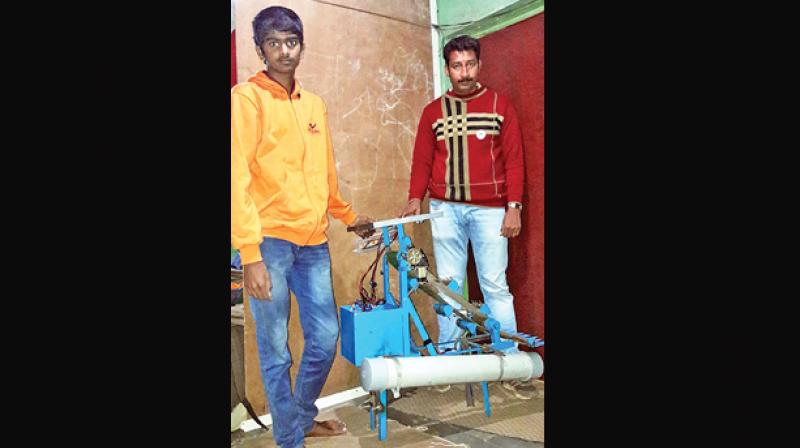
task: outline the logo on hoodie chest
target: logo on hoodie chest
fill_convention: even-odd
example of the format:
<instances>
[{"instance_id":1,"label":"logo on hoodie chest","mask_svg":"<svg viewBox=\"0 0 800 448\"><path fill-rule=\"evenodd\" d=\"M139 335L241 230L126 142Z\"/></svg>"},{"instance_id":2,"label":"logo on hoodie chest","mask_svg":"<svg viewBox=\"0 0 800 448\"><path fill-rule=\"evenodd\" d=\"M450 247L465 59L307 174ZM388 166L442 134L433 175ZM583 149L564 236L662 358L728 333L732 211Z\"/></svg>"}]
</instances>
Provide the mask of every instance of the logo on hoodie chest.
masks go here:
<instances>
[{"instance_id":1,"label":"logo on hoodie chest","mask_svg":"<svg viewBox=\"0 0 800 448\"><path fill-rule=\"evenodd\" d=\"M309 122L308 125L308 132L313 135L319 134L320 130L317 127L316 123L312 122Z\"/></svg>"}]
</instances>

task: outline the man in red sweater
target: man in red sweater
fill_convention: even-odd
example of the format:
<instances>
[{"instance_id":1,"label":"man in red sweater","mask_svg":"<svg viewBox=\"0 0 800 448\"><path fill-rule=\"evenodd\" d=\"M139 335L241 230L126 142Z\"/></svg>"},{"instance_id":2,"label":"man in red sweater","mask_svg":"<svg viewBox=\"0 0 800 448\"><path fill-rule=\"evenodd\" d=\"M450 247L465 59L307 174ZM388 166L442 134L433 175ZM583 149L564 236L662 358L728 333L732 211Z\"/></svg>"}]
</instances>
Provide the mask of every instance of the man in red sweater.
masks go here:
<instances>
[{"instance_id":1,"label":"man in red sweater","mask_svg":"<svg viewBox=\"0 0 800 448\"><path fill-rule=\"evenodd\" d=\"M503 330L516 332L515 312L505 273L508 262L508 239L519 235L521 228L521 213L524 184L524 161L521 135L515 112L508 99L477 81L481 67L479 42L470 36L458 36L444 46L445 72L451 80L452 90L428 104L424 109L419 123L414 149L408 201L400 216L420 214L422 198L430 191L430 213L442 211L445 216L431 220L434 253L439 277L454 279L462 290L466 271L468 240L472 244L481 290L494 318L500 322ZM454 349L460 331L454 317L438 316L440 330L438 340L440 349ZM531 398L522 384L503 384L521 398ZM519 351L516 346L507 352Z\"/></svg>"}]
</instances>

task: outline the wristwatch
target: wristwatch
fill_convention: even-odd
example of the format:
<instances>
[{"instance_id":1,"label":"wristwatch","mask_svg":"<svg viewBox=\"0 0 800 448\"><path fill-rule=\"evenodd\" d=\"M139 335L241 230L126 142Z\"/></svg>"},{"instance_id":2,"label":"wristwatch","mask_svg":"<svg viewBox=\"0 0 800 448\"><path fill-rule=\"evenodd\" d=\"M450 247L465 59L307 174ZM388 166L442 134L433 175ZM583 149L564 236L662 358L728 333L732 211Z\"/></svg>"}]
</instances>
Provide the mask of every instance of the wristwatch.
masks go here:
<instances>
[{"instance_id":1,"label":"wristwatch","mask_svg":"<svg viewBox=\"0 0 800 448\"><path fill-rule=\"evenodd\" d=\"M508 202L507 205L510 208L515 208L521 210L522 210L523 207L521 203L511 201L513 202Z\"/></svg>"}]
</instances>

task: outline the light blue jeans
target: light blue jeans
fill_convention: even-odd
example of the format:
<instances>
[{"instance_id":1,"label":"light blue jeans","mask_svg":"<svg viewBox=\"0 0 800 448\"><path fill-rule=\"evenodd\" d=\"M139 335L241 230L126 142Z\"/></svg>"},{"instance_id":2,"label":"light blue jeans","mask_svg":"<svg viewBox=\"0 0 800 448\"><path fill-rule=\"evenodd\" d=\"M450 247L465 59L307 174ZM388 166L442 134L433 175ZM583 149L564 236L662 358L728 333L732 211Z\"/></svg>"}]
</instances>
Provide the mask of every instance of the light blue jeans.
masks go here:
<instances>
[{"instance_id":1,"label":"light blue jeans","mask_svg":"<svg viewBox=\"0 0 800 448\"><path fill-rule=\"evenodd\" d=\"M254 319L259 360L272 420L273 437L277 445L283 448L295 448L303 445L305 433L311 430L313 422L319 411L315 403L320 394L334 360L339 330L335 303L333 294L328 243L315 246L299 246L281 239L265 237L259 247L272 281L272 300L260 300L250 296L250 309ZM287 342L290 305L290 289L296 296L305 344L293 393L291 387L289 371L292 361Z\"/></svg>"},{"instance_id":2,"label":"light blue jeans","mask_svg":"<svg viewBox=\"0 0 800 448\"><path fill-rule=\"evenodd\" d=\"M442 211L444 216L431 220L434 253L436 262L436 271L440 279L448 278L457 282L460 294L463 290L468 257L467 246L468 240L472 245L481 291L494 319L499 321L503 330L513 332L517 331L513 297L509 290L506 278L506 271L508 263L508 239L500 234L505 212L504 207L487 207L430 199L430 213ZM457 339L461 330L456 324L457 318L437 315L439 326L439 343ZM511 348L504 351L508 353L518 352L517 343ZM440 349L453 348L453 344L440 345ZM456 308L461 308L458 304L449 300L447 301Z\"/></svg>"}]
</instances>

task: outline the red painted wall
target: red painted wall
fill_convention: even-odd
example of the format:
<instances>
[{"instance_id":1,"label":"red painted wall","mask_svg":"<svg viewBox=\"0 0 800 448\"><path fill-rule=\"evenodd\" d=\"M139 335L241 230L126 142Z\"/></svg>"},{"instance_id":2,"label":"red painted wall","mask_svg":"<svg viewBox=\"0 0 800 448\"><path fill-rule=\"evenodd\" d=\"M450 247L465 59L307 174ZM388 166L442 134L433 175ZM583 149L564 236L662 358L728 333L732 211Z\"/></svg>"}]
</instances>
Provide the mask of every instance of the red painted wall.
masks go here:
<instances>
[{"instance_id":1,"label":"red painted wall","mask_svg":"<svg viewBox=\"0 0 800 448\"><path fill-rule=\"evenodd\" d=\"M534 334L544 339L544 12L480 39L482 68L478 80L509 97L518 116L525 147L526 187L523 212L523 227L521 235L509 241L509 266L507 272L510 288L515 297L515 307L519 331ZM469 296L474 299L481 297L473 262L469 261Z\"/></svg>"}]
</instances>

